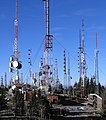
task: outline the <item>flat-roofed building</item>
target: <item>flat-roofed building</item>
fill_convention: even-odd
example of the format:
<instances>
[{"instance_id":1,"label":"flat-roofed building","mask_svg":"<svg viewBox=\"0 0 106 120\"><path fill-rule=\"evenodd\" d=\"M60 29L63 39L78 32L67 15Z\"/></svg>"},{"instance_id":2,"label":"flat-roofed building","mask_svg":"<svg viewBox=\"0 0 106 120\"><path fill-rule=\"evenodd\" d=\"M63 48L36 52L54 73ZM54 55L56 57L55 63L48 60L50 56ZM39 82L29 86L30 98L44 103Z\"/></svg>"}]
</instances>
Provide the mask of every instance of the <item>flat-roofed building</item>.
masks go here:
<instances>
[{"instance_id":1,"label":"flat-roofed building","mask_svg":"<svg viewBox=\"0 0 106 120\"><path fill-rule=\"evenodd\" d=\"M103 107L102 103L103 105L102 99L99 95L95 94L89 94L88 97L88 104L92 105L93 106L98 110L102 110L102 105Z\"/></svg>"}]
</instances>

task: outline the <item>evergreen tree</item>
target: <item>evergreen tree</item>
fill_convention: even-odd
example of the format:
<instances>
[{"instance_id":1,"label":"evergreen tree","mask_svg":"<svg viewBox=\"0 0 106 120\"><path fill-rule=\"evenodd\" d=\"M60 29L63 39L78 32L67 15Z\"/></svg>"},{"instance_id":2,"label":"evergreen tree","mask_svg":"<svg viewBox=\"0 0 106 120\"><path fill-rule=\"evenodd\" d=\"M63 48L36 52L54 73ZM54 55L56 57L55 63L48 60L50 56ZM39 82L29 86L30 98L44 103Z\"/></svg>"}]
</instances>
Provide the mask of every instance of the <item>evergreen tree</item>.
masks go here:
<instances>
[{"instance_id":1,"label":"evergreen tree","mask_svg":"<svg viewBox=\"0 0 106 120\"><path fill-rule=\"evenodd\" d=\"M95 85L93 80L95 79L91 78L90 83L90 93L95 93Z\"/></svg>"},{"instance_id":2,"label":"evergreen tree","mask_svg":"<svg viewBox=\"0 0 106 120\"><path fill-rule=\"evenodd\" d=\"M39 89L38 92L34 91L34 93L30 102L30 107L31 111L30 109L30 114L33 115L35 114L41 117L42 118L46 118L44 117L48 118L50 111L50 106L48 100L46 99L47 98L41 95L41 91Z\"/></svg>"},{"instance_id":3,"label":"evergreen tree","mask_svg":"<svg viewBox=\"0 0 106 120\"><path fill-rule=\"evenodd\" d=\"M104 86L102 86L99 82L98 86L99 90L99 95L102 96L104 90Z\"/></svg>"},{"instance_id":4,"label":"evergreen tree","mask_svg":"<svg viewBox=\"0 0 106 120\"><path fill-rule=\"evenodd\" d=\"M7 108L7 100L4 98L6 98L5 93L6 95L6 89L4 88L0 88L0 110L3 110Z\"/></svg>"},{"instance_id":5,"label":"evergreen tree","mask_svg":"<svg viewBox=\"0 0 106 120\"><path fill-rule=\"evenodd\" d=\"M18 114L24 114L25 112L25 107L24 100L24 96L21 91L20 92L18 88L16 88L14 92L13 103L15 106L15 113Z\"/></svg>"},{"instance_id":6,"label":"evergreen tree","mask_svg":"<svg viewBox=\"0 0 106 120\"><path fill-rule=\"evenodd\" d=\"M86 77L85 80L85 96L87 97L89 93L90 88L88 87L90 87L89 84L89 78Z\"/></svg>"},{"instance_id":7,"label":"evergreen tree","mask_svg":"<svg viewBox=\"0 0 106 120\"><path fill-rule=\"evenodd\" d=\"M38 114L38 108L39 110L38 105L37 97L36 94L37 96L35 89L31 99L30 104L30 113L31 115L36 114Z\"/></svg>"}]
</instances>

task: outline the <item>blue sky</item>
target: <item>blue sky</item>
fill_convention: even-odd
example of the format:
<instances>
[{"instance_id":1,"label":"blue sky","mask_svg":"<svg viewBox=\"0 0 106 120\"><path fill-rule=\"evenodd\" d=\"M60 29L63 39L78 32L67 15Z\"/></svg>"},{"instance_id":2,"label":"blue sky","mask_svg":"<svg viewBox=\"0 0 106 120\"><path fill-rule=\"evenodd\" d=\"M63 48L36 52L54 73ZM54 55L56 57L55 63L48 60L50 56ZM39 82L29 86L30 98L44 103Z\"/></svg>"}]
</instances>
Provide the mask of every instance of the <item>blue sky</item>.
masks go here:
<instances>
[{"instance_id":1,"label":"blue sky","mask_svg":"<svg viewBox=\"0 0 106 120\"><path fill-rule=\"evenodd\" d=\"M59 75L60 79L63 79L63 73L62 75L63 70L62 65L63 67L63 49L65 48L71 55L70 60L71 68L72 84L76 81L78 81L79 74L78 71L78 62L77 64L78 58L79 36L79 29L81 29L81 24L82 18L84 15L85 33L85 46L86 58L88 69L87 73L88 77L91 77L94 73L94 55L96 35L96 32L98 32L99 48L99 78L100 82L104 85L106 85L105 79L106 73L106 69L105 71L106 65L106 46L105 48L106 40L106 1L104 0L51 0L50 13L51 34L54 36L53 41L53 57L54 59L58 58L59 71ZM32 49L33 72L34 72L38 71L39 61L43 54L44 48L44 44L42 44L42 41L44 41L45 32L44 29L44 8L42 0L19 0L19 51L21 52L21 56L20 60L21 60L23 64L23 68L20 71L20 73L23 73L25 77L30 74L29 73L28 54L28 49L32 47ZM4 73L7 72L8 78L9 80L10 78L11 73L8 72L9 64L9 57L13 54L14 32L15 7L15 0L0 0L0 76L4 76Z\"/></svg>"}]
</instances>

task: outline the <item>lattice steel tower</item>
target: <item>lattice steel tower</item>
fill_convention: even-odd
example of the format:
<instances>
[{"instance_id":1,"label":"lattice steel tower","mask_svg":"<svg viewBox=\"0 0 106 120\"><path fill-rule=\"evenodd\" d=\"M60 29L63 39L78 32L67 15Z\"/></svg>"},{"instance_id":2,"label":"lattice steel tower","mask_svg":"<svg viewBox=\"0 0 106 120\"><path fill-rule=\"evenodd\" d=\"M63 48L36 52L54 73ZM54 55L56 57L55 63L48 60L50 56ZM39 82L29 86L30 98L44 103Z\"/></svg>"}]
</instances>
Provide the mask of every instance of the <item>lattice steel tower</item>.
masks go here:
<instances>
[{"instance_id":1,"label":"lattice steel tower","mask_svg":"<svg viewBox=\"0 0 106 120\"><path fill-rule=\"evenodd\" d=\"M19 69L23 68L22 67L22 65L20 61L19 60L20 56L20 52L18 50L18 0L16 0L16 12L15 16L16 14L14 24L15 33L13 34L15 34L14 45L14 56L13 54L10 58L10 65L9 72L13 72L13 79L12 77L13 81L11 82L15 83L19 83Z\"/></svg>"},{"instance_id":2,"label":"lattice steel tower","mask_svg":"<svg viewBox=\"0 0 106 120\"><path fill-rule=\"evenodd\" d=\"M64 79L64 89L67 89L67 79L66 66L66 50L62 51L64 52L63 55L63 67Z\"/></svg>"},{"instance_id":3,"label":"lattice steel tower","mask_svg":"<svg viewBox=\"0 0 106 120\"><path fill-rule=\"evenodd\" d=\"M85 92L85 84L86 70L86 63L85 56L84 43L84 18L82 18L82 27L81 34L80 38L81 36L80 41L79 54L79 72L80 76L81 88L81 97L84 97L85 95L84 90Z\"/></svg>"},{"instance_id":4,"label":"lattice steel tower","mask_svg":"<svg viewBox=\"0 0 106 120\"><path fill-rule=\"evenodd\" d=\"M96 92L99 96L99 85L98 87L99 83L99 77L98 64L98 52L99 54L98 45L98 33L96 33L96 43L95 56L95 78L97 89L96 88Z\"/></svg>"},{"instance_id":5,"label":"lattice steel tower","mask_svg":"<svg viewBox=\"0 0 106 120\"><path fill-rule=\"evenodd\" d=\"M70 53L68 53L68 89L71 85L71 81L70 68Z\"/></svg>"},{"instance_id":6,"label":"lattice steel tower","mask_svg":"<svg viewBox=\"0 0 106 120\"><path fill-rule=\"evenodd\" d=\"M54 70L55 77L54 75L55 81L55 87L57 91L59 88L59 84L61 83L59 83L58 70L58 63L56 58L55 63L55 70L54 68L55 72Z\"/></svg>"},{"instance_id":7,"label":"lattice steel tower","mask_svg":"<svg viewBox=\"0 0 106 120\"><path fill-rule=\"evenodd\" d=\"M53 37L50 33L50 0L43 0L44 4L44 11L45 25L45 29L46 33L45 37L45 41L44 56L44 79L46 83L46 89L49 89L47 87L50 82L51 77L52 78L53 71L52 56L53 45L52 38Z\"/></svg>"}]
</instances>

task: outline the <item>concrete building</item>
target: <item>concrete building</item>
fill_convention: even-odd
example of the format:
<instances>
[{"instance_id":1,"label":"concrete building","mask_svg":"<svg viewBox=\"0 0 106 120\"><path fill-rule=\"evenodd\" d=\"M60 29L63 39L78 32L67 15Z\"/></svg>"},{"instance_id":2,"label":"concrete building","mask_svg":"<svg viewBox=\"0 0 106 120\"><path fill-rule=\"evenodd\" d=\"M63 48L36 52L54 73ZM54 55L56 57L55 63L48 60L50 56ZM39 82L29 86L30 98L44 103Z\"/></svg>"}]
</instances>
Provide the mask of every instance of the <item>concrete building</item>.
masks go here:
<instances>
[{"instance_id":1,"label":"concrete building","mask_svg":"<svg viewBox=\"0 0 106 120\"><path fill-rule=\"evenodd\" d=\"M99 110L103 110L102 109L103 104L102 99L99 95L95 94L89 94L88 97L88 104L92 105L95 109Z\"/></svg>"}]
</instances>

